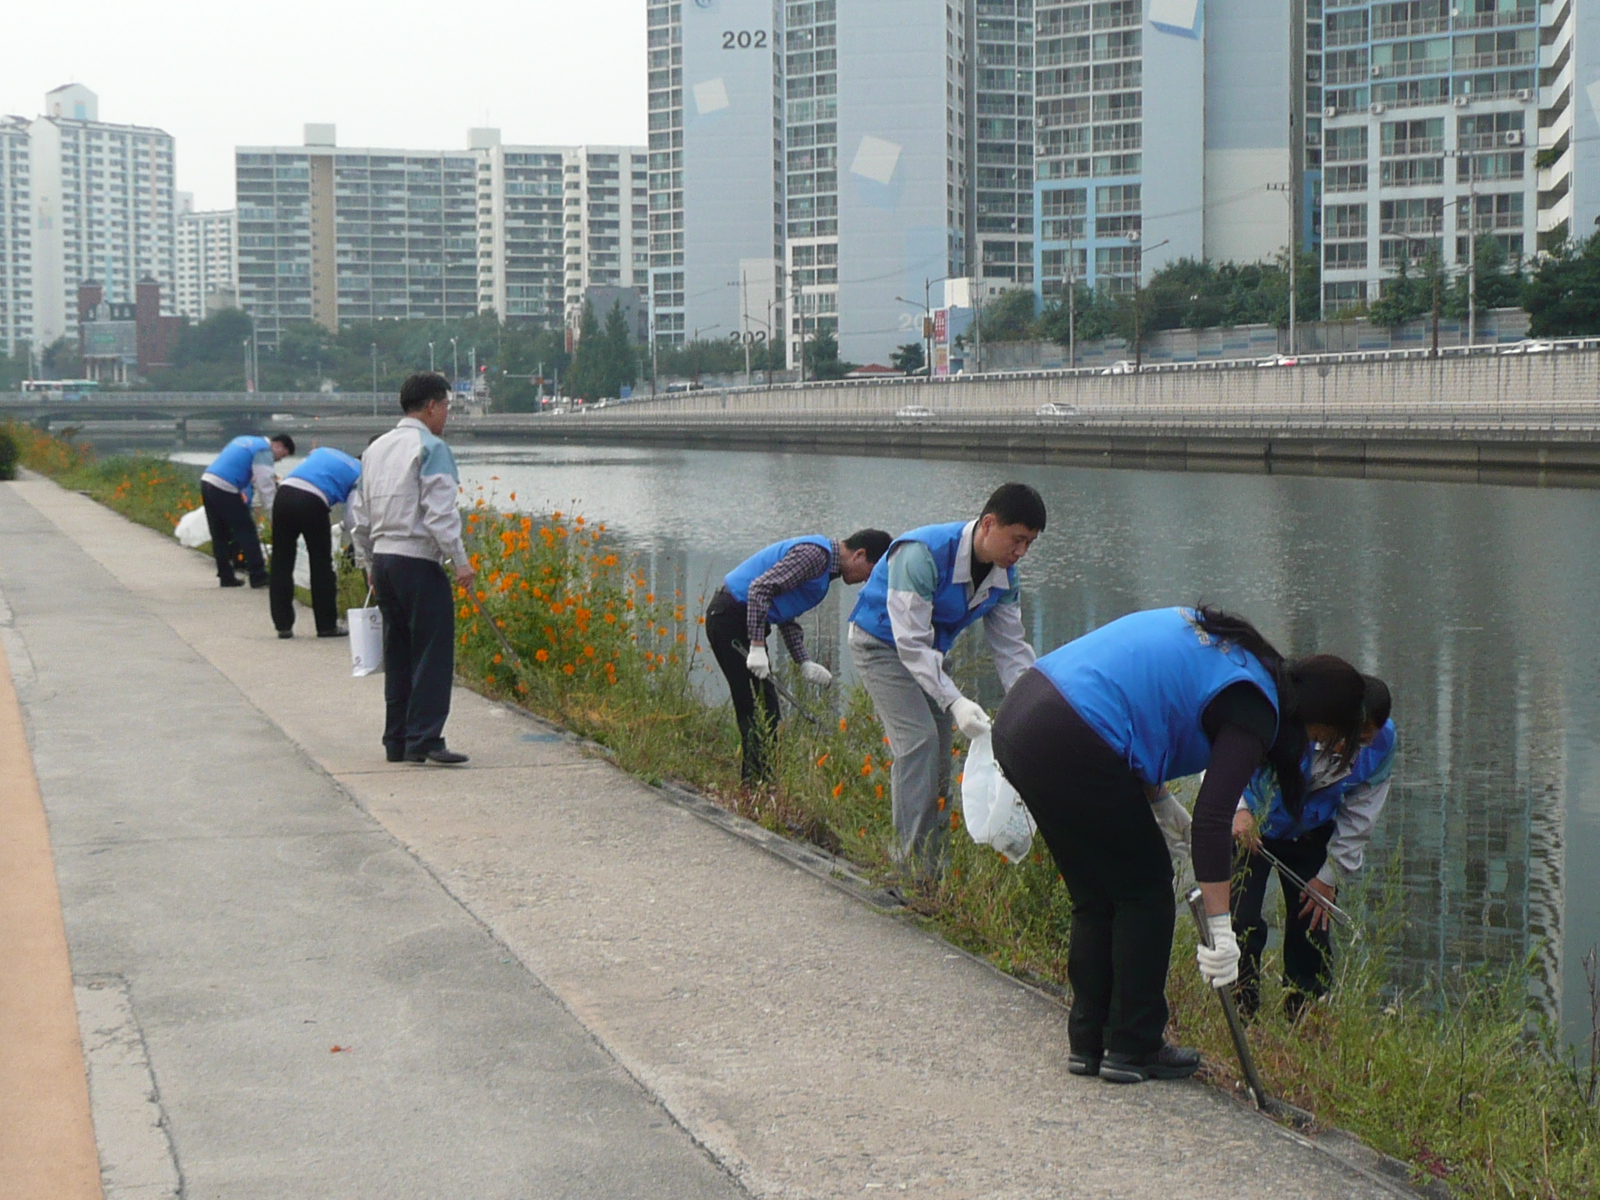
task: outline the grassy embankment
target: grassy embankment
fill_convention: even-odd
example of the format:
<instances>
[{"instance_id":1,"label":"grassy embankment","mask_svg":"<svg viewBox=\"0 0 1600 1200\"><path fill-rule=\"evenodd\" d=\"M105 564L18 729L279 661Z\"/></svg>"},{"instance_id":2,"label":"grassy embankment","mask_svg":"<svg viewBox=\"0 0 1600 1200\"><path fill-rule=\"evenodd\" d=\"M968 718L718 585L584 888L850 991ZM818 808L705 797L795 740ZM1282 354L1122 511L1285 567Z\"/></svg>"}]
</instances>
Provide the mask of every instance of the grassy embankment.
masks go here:
<instances>
[{"instance_id":1,"label":"grassy embankment","mask_svg":"<svg viewBox=\"0 0 1600 1200\"><path fill-rule=\"evenodd\" d=\"M820 730L793 718L780 730L775 787L757 796L738 786L736 737L728 710L706 706L692 681L707 659L697 613L702 598L651 594L608 538L604 527L561 512L540 519L498 512L479 499L466 516L479 574L475 595L458 592L459 672L470 687L515 701L609 747L622 767L648 780L679 779L766 827L822 844L876 876L890 877L887 747L864 693L852 690ZM1281 1017L1271 982L1250 1037L1265 1078L1285 1097L1413 1166L1419 1180L1441 1179L1460 1196L1575 1200L1600 1194L1600 1117L1595 1056L1570 1057L1549 1028L1530 1031L1522 973L1472 973L1409 991L1395 990L1388 954L1401 920L1393 865L1341 900L1364 915L1366 936L1342 952L1336 991L1293 1026ZM957 834L946 881L911 896L916 913L945 936L1024 978L1064 986L1069 900L1041 844L1017 867ZM192 500L194 482L147 458L90 463L46 446L47 455L24 446L23 461L155 528L167 530ZM1170 985L1175 1039L1203 1048L1214 1083L1232 1086L1232 1051L1217 1005L1193 969L1193 933L1181 922ZM497 622L523 662L519 670L484 624Z\"/></svg>"}]
</instances>

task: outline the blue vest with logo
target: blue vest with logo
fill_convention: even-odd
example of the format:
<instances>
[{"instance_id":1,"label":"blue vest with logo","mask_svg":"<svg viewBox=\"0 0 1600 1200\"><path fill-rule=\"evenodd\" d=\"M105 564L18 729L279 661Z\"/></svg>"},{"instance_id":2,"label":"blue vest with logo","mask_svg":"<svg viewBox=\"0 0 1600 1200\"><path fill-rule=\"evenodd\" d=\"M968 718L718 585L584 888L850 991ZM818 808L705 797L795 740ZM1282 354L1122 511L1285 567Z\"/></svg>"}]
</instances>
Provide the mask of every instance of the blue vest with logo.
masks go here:
<instances>
[{"instance_id":1,"label":"blue vest with logo","mask_svg":"<svg viewBox=\"0 0 1600 1200\"><path fill-rule=\"evenodd\" d=\"M804 544L818 545L831 555L832 543L830 538L820 535L806 535L773 543L755 554L728 573L724 581L725 588L741 603L748 603L750 585L758 577L773 567L795 547ZM832 581L827 571L822 574L774 597L768 612L768 620L775 625L792 621L819 605L826 596Z\"/></svg>"},{"instance_id":2,"label":"blue vest with logo","mask_svg":"<svg viewBox=\"0 0 1600 1200\"><path fill-rule=\"evenodd\" d=\"M247 435L234 438L213 461L207 471L231 484L242 492L250 487L252 480L252 468L257 454L271 451L271 443L264 437Z\"/></svg>"},{"instance_id":3,"label":"blue vest with logo","mask_svg":"<svg viewBox=\"0 0 1600 1200\"><path fill-rule=\"evenodd\" d=\"M889 564L896 547L908 542L919 542L931 551L938 571L932 618L936 650L947 654L959 633L995 608L1006 590L1016 585L1016 571L1014 567L1005 572L1006 589L988 588L987 595L975 606L969 607L966 586L953 580L965 521L917 528L898 537L877 564L863 587L850 617L851 622L885 643L894 644L894 635L887 609ZM988 580L993 581L998 567L992 567Z\"/></svg>"},{"instance_id":4,"label":"blue vest with logo","mask_svg":"<svg viewBox=\"0 0 1600 1200\"><path fill-rule=\"evenodd\" d=\"M1257 770L1246 790L1246 800L1258 819L1262 836L1275 839L1295 839L1334 821L1348 793L1360 785L1381 783L1391 775L1396 741L1395 723L1391 720L1385 723L1371 742L1357 753L1346 776L1305 796L1299 819L1294 818L1284 805L1275 774L1268 767ZM1302 771L1309 778L1314 760L1309 750L1302 764Z\"/></svg>"},{"instance_id":5,"label":"blue vest with logo","mask_svg":"<svg viewBox=\"0 0 1600 1200\"><path fill-rule=\"evenodd\" d=\"M344 452L330 447L321 447L311 451L303 462L289 473L288 478L300 479L316 487L332 505L344 502L360 477L360 461Z\"/></svg>"},{"instance_id":6,"label":"blue vest with logo","mask_svg":"<svg viewBox=\"0 0 1600 1200\"><path fill-rule=\"evenodd\" d=\"M1035 664L1101 739L1119 753L1142 782L1156 785L1205 770L1211 758L1211 744L1202 726L1203 710L1225 688L1240 681L1255 685L1278 711L1276 679L1255 657L1234 644L1217 640L1198 626L1192 608L1169 608L1133 613L1116 620L1043 656Z\"/></svg>"}]
</instances>

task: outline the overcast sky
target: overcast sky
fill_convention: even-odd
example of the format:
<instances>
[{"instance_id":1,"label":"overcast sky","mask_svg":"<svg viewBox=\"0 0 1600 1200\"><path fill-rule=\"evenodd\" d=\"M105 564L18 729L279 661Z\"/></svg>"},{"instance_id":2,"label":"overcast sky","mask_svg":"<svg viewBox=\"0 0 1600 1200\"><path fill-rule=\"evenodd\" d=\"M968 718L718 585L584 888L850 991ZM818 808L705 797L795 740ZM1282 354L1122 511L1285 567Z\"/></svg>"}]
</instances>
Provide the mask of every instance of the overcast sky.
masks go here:
<instances>
[{"instance_id":1,"label":"overcast sky","mask_svg":"<svg viewBox=\"0 0 1600 1200\"><path fill-rule=\"evenodd\" d=\"M69 82L83 83L99 95L101 120L160 127L176 137L177 188L194 193L199 208L233 207L233 152L236 145L299 145L307 122L334 122L340 145L435 149L465 148L467 127L499 126L505 141L542 144L645 143L645 0L311 0L273 0L253 5L228 5L212 0L81 0L66 10L39 3L7 5L0 112L32 118L42 111L44 93Z\"/></svg>"}]
</instances>

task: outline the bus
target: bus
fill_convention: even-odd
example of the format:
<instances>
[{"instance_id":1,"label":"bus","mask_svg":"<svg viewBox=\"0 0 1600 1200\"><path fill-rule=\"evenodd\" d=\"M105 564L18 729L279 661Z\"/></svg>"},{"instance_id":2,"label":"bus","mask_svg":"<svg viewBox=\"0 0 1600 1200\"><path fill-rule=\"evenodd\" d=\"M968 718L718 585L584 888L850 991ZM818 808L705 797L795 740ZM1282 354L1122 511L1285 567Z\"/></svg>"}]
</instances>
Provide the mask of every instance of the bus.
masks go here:
<instances>
[{"instance_id":1,"label":"bus","mask_svg":"<svg viewBox=\"0 0 1600 1200\"><path fill-rule=\"evenodd\" d=\"M23 380L20 386L21 393L36 395L48 400L76 401L89 398L98 393L99 381L88 379L59 379L57 380Z\"/></svg>"}]
</instances>

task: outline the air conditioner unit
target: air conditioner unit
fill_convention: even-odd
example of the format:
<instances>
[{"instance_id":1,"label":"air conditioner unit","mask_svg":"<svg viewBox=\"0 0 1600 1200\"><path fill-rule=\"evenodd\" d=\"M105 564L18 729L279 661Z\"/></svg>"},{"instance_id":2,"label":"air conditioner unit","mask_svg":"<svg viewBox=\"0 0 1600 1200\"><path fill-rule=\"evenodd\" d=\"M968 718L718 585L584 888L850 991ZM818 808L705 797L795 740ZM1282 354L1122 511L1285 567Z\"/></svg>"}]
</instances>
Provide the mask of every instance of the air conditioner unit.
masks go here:
<instances>
[{"instance_id":1,"label":"air conditioner unit","mask_svg":"<svg viewBox=\"0 0 1600 1200\"><path fill-rule=\"evenodd\" d=\"M1372 115L1382 115L1386 110L1386 105L1382 103L1374 103L1369 106L1369 110Z\"/></svg>"},{"instance_id":2,"label":"air conditioner unit","mask_svg":"<svg viewBox=\"0 0 1600 1200\"><path fill-rule=\"evenodd\" d=\"M1370 66L1369 71L1370 78L1376 78L1380 77L1381 71L1381 67L1375 64Z\"/></svg>"},{"instance_id":3,"label":"air conditioner unit","mask_svg":"<svg viewBox=\"0 0 1600 1200\"><path fill-rule=\"evenodd\" d=\"M1456 95L1453 99L1453 103L1455 107L1466 107L1470 102L1470 97L1464 94Z\"/></svg>"},{"instance_id":4,"label":"air conditioner unit","mask_svg":"<svg viewBox=\"0 0 1600 1200\"><path fill-rule=\"evenodd\" d=\"M1519 146L1523 144L1523 131L1517 130L1509 130L1504 135L1504 144L1508 146Z\"/></svg>"},{"instance_id":5,"label":"air conditioner unit","mask_svg":"<svg viewBox=\"0 0 1600 1200\"><path fill-rule=\"evenodd\" d=\"M1527 102L1533 99L1533 92L1529 89L1519 89L1514 94L1516 100L1523 102Z\"/></svg>"},{"instance_id":6,"label":"air conditioner unit","mask_svg":"<svg viewBox=\"0 0 1600 1200\"><path fill-rule=\"evenodd\" d=\"M1339 113L1339 109L1335 106L1330 105L1324 108L1324 116L1330 118L1336 117Z\"/></svg>"}]
</instances>

